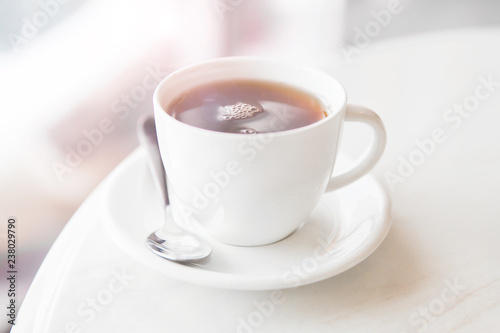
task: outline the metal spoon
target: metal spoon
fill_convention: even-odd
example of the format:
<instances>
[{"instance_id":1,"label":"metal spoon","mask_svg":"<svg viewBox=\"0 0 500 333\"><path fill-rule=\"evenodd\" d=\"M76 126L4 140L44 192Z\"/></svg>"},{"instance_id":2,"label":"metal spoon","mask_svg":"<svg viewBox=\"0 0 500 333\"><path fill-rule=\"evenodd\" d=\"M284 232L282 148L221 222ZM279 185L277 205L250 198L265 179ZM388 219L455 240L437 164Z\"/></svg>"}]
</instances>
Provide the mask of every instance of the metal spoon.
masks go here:
<instances>
[{"instance_id":1,"label":"metal spoon","mask_svg":"<svg viewBox=\"0 0 500 333\"><path fill-rule=\"evenodd\" d=\"M199 260L209 256L212 250L210 244L206 241L194 234L177 226L173 220L171 212L167 190L166 176L162 160L160 155L154 118L149 116L139 118L137 131L140 144L144 147L147 152L148 158L148 165L157 188L161 194L165 204L165 219L164 226L160 229L150 234L147 239L146 244L151 251L157 255L166 259L174 261L190 262Z\"/></svg>"}]
</instances>

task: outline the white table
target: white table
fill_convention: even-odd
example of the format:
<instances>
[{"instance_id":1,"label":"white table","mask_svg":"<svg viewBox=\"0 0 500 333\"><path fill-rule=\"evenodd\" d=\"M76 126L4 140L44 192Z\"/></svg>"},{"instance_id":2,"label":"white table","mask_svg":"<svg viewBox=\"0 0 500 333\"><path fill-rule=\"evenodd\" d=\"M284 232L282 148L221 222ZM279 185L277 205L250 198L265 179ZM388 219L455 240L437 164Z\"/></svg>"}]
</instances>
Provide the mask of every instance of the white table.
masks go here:
<instances>
[{"instance_id":1,"label":"white table","mask_svg":"<svg viewBox=\"0 0 500 333\"><path fill-rule=\"evenodd\" d=\"M151 271L129 257L110 241L106 229L102 229L103 217L101 206L105 182L95 190L69 222L42 265L20 310L14 332L278 332L494 332L500 325L500 90L500 84L484 85L484 80L500 81L500 30L474 30L444 33L378 43L374 42L347 64L341 59L336 66L328 69L347 87L351 101L370 106L380 114L386 124L389 140L386 153L374 172L386 185L392 197L394 221L391 231L377 251L357 266L337 276L315 284L284 291L284 302L267 311L258 305L269 299L271 291L234 291L191 285ZM364 145L353 140L354 135L347 130L344 144L355 151ZM265 318L254 327L244 328L239 323L252 317ZM465 104L462 113L453 113L453 104ZM419 149L416 140L427 145Z\"/></svg>"}]
</instances>

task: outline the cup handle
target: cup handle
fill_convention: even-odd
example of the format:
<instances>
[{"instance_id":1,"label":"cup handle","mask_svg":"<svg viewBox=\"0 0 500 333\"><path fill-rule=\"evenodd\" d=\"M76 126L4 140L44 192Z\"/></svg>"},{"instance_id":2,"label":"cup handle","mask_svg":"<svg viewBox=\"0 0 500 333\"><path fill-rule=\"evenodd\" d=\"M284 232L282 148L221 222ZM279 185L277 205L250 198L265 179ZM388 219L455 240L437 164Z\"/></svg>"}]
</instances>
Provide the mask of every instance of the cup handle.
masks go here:
<instances>
[{"instance_id":1,"label":"cup handle","mask_svg":"<svg viewBox=\"0 0 500 333\"><path fill-rule=\"evenodd\" d=\"M380 158L384 150L386 143L386 133L382 122L379 116L373 111L365 107L348 104L346 109L345 120L349 122L359 122L364 123L374 128L375 136L370 147L363 155L359 162L350 169L337 176L332 176L327 186L326 192L332 191L341 188L358 179L371 170Z\"/></svg>"}]
</instances>

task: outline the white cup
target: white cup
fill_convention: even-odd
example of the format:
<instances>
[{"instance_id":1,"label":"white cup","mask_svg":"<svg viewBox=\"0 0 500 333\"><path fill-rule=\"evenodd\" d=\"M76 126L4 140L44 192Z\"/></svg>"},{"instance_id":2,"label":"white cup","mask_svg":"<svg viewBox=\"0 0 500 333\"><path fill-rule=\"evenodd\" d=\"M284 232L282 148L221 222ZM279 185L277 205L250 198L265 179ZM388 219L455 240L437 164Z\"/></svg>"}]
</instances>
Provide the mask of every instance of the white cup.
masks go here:
<instances>
[{"instance_id":1,"label":"white cup","mask_svg":"<svg viewBox=\"0 0 500 333\"><path fill-rule=\"evenodd\" d=\"M363 107L348 105L346 91L337 80L323 72L267 59L243 57L230 57L207 61L183 68L166 77L159 85L154 94L154 110L160 150L168 180L168 190L173 216L177 224L228 244L246 246L255 246L269 244L287 237L305 221L325 193L347 185L368 172L378 161L385 147L386 135L382 122L375 112ZM326 117L312 124L291 130L279 131L280 127L287 121L286 117L277 117L270 127L277 132L250 134L216 132L188 125L172 117L169 113L169 107L183 92L196 86L228 79L249 79L283 83L309 93L319 99L325 107ZM332 177L340 137L344 121L362 122L372 127L375 133L371 146L357 164L343 174Z\"/></svg>"}]
</instances>

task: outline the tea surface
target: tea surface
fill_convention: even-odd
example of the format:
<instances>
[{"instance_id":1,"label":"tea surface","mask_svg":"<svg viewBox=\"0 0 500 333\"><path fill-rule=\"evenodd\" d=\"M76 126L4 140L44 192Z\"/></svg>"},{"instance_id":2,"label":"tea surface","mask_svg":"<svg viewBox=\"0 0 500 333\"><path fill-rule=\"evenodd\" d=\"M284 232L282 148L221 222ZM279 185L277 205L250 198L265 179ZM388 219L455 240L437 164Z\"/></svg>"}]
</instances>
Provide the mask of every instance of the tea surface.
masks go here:
<instances>
[{"instance_id":1,"label":"tea surface","mask_svg":"<svg viewBox=\"0 0 500 333\"><path fill-rule=\"evenodd\" d=\"M190 89L177 98L169 109L170 115L184 123L204 129L223 132L250 134L283 131L302 127L313 123L326 117L323 104L315 97L301 90L282 84L264 81L240 80L231 80L215 82Z\"/></svg>"}]
</instances>

